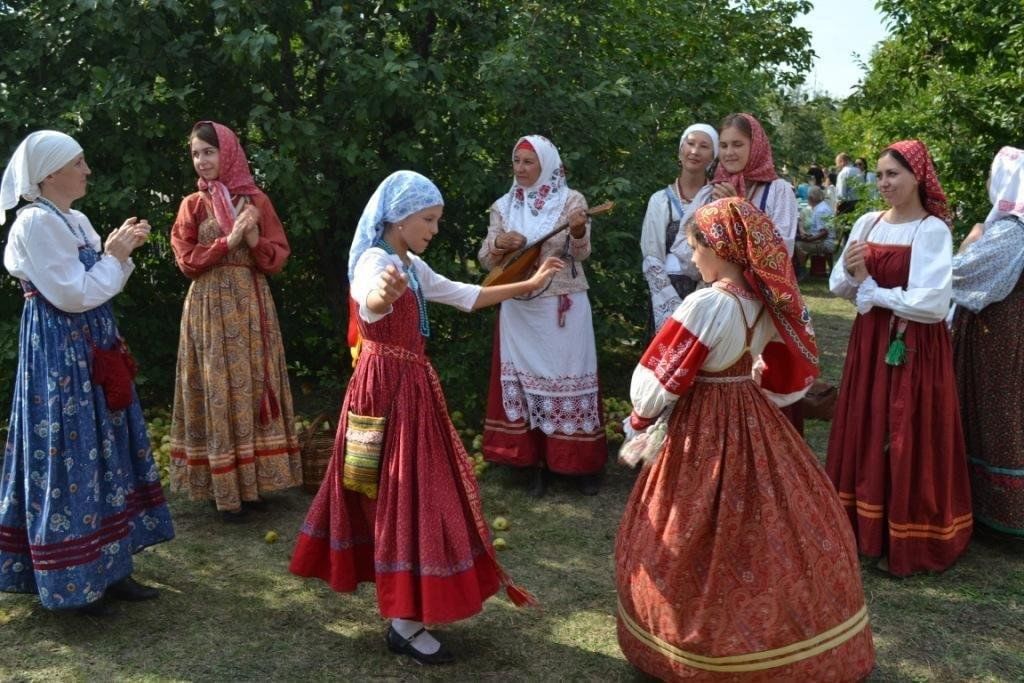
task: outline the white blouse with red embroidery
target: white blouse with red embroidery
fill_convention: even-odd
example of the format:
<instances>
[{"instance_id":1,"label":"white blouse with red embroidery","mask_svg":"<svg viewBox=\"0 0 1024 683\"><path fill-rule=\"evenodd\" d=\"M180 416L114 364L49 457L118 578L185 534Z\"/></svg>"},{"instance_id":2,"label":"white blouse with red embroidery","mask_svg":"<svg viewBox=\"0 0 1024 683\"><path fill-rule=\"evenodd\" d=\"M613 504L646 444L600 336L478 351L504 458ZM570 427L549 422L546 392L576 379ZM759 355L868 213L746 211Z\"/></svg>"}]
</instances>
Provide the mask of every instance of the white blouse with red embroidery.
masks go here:
<instances>
[{"instance_id":1,"label":"white blouse with red embroidery","mask_svg":"<svg viewBox=\"0 0 1024 683\"><path fill-rule=\"evenodd\" d=\"M700 371L717 372L733 366L745 354L746 328L757 320L752 333L749 352L755 359L763 354L768 358L784 358L786 353L764 353L770 345L784 346L769 315L758 316L764 304L752 294L720 283L689 295L667 321L648 348L634 372L630 392L633 408L630 422L634 429L644 429L691 386ZM778 405L785 406L798 400L806 393L805 378L797 376L796 369L783 362L770 362L766 360L761 368L760 383L767 396Z\"/></svg>"}]
</instances>

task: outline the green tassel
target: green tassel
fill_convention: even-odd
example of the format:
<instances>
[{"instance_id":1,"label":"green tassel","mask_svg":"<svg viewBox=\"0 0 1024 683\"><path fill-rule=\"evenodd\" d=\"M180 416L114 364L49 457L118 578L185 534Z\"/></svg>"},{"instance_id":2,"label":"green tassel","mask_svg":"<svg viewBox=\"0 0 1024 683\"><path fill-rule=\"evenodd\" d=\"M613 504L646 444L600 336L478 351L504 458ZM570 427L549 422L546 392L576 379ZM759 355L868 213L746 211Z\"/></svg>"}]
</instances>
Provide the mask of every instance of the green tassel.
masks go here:
<instances>
[{"instance_id":1,"label":"green tassel","mask_svg":"<svg viewBox=\"0 0 1024 683\"><path fill-rule=\"evenodd\" d=\"M890 344L885 357L886 364L893 366L899 366L905 363L906 355L906 345L903 339L903 334L899 333Z\"/></svg>"}]
</instances>

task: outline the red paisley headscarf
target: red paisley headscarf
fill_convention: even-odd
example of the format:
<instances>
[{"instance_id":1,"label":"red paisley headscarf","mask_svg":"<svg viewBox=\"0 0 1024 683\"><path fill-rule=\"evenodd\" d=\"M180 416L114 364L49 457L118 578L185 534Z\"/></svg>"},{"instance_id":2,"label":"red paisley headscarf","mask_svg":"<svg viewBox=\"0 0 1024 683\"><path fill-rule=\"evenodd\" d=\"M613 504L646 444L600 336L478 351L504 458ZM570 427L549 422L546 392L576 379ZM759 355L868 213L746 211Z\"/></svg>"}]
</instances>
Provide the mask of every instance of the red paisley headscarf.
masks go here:
<instances>
[{"instance_id":1,"label":"red paisley headscarf","mask_svg":"<svg viewBox=\"0 0 1024 683\"><path fill-rule=\"evenodd\" d=\"M746 197L746 182L771 182L778 178L774 164L773 155L770 142L760 122L752 115L745 113L737 114L749 124L751 130L750 153L746 166L737 174L730 174L720 161L712 183L727 182L733 185L741 197Z\"/></svg>"},{"instance_id":2,"label":"red paisley headscarf","mask_svg":"<svg viewBox=\"0 0 1024 683\"><path fill-rule=\"evenodd\" d=\"M257 194L259 190L254 182L245 153L236 135L230 128L212 121L198 121L192 129L206 123L213 127L217 137L220 163L218 179L209 182L200 177L197 184L200 191L208 191L211 197L215 217L220 227L222 234L227 235L231 231L237 214L231 202L231 196L244 196Z\"/></svg>"},{"instance_id":3,"label":"red paisley headscarf","mask_svg":"<svg viewBox=\"0 0 1024 683\"><path fill-rule=\"evenodd\" d=\"M939 218L948 224L951 223L947 199L939 182L932 159L925 144L917 139L897 141L885 149L896 151L907 161L924 194L924 207L927 212Z\"/></svg>"},{"instance_id":4,"label":"red paisley headscarf","mask_svg":"<svg viewBox=\"0 0 1024 683\"><path fill-rule=\"evenodd\" d=\"M745 279L765 305L783 342L789 352L787 361L795 365L803 388L810 385L819 374L818 361L818 350L808 308L802 298L786 248L769 218L746 200L736 197L726 197L700 208L695 213L696 226L718 257L743 267Z\"/></svg>"}]
</instances>

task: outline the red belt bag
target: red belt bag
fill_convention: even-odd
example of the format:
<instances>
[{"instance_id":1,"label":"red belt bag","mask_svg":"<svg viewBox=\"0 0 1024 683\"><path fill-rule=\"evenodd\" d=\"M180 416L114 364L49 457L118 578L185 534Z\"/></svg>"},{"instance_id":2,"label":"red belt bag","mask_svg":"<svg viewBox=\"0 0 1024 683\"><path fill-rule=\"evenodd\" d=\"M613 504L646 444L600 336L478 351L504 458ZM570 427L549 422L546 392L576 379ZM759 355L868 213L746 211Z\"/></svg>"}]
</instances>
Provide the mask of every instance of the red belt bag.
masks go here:
<instances>
[{"instance_id":1,"label":"red belt bag","mask_svg":"<svg viewBox=\"0 0 1024 683\"><path fill-rule=\"evenodd\" d=\"M110 349L100 349L94 344L92 348L93 359L91 375L93 383L104 388L108 410L122 410L131 405L133 380L137 373L138 367L123 339L118 337Z\"/></svg>"}]
</instances>

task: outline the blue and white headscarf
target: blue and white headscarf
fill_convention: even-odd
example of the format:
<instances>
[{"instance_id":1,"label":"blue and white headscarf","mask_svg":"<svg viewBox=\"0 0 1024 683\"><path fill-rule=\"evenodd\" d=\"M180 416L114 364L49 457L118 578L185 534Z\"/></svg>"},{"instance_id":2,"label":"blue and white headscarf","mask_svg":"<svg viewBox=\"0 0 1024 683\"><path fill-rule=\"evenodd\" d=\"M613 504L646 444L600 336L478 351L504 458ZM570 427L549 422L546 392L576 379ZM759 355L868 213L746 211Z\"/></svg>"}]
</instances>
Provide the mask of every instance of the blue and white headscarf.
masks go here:
<instances>
[{"instance_id":1,"label":"blue and white headscarf","mask_svg":"<svg viewBox=\"0 0 1024 683\"><path fill-rule=\"evenodd\" d=\"M348 275L350 282L354 277L355 267L359 257L381 237L386 224L395 224L410 215L426 208L445 204L440 191L433 182L421 174L411 171L402 170L391 174L380 183L365 207L358 224L350 251L348 265Z\"/></svg>"}]
</instances>

